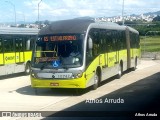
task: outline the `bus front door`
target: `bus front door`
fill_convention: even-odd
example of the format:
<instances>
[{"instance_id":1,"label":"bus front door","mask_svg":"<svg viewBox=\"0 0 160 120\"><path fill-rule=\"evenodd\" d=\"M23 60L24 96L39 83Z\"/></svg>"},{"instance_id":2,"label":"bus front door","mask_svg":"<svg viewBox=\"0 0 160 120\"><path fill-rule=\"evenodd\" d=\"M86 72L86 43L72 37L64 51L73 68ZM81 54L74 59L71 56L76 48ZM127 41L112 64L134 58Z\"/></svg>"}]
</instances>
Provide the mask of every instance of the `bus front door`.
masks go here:
<instances>
[{"instance_id":1,"label":"bus front door","mask_svg":"<svg viewBox=\"0 0 160 120\"><path fill-rule=\"evenodd\" d=\"M23 39L21 38L16 38L15 43L16 54L16 58L15 59L16 63L23 63L24 61L24 56L23 43Z\"/></svg>"}]
</instances>

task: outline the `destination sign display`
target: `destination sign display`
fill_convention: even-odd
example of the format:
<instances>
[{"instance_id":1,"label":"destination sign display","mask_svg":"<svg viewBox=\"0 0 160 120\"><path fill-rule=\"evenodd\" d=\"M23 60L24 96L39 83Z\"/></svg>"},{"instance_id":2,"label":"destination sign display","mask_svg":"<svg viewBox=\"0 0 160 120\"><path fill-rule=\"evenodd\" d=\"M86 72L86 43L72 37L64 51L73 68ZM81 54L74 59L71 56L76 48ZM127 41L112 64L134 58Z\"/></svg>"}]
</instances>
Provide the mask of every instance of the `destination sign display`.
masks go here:
<instances>
[{"instance_id":1,"label":"destination sign display","mask_svg":"<svg viewBox=\"0 0 160 120\"><path fill-rule=\"evenodd\" d=\"M43 37L43 41L47 42L48 41L71 41L76 40L79 38L75 35L63 35L65 36L62 35L60 36L45 36Z\"/></svg>"},{"instance_id":2,"label":"destination sign display","mask_svg":"<svg viewBox=\"0 0 160 120\"><path fill-rule=\"evenodd\" d=\"M36 63L43 62L50 62L58 59L58 57L39 57L35 58L36 60L35 59Z\"/></svg>"}]
</instances>

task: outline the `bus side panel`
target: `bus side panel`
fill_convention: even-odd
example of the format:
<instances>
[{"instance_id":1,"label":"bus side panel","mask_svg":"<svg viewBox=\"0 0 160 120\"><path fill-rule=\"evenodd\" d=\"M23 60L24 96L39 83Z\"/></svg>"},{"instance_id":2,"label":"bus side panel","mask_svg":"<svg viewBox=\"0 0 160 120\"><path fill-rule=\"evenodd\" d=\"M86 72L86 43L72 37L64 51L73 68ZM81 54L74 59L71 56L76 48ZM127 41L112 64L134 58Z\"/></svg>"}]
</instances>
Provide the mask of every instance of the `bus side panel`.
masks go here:
<instances>
[{"instance_id":1,"label":"bus side panel","mask_svg":"<svg viewBox=\"0 0 160 120\"><path fill-rule=\"evenodd\" d=\"M123 62L123 70L127 70L127 50L120 50L119 53L119 64L121 59Z\"/></svg>"},{"instance_id":2,"label":"bus side panel","mask_svg":"<svg viewBox=\"0 0 160 120\"><path fill-rule=\"evenodd\" d=\"M0 72L1 70L0 75L0 76L3 75L7 74L6 73L5 67L6 68L5 66L0 66Z\"/></svg>"},{"instance_id":3,"label":"bus side panel","mask_svg":"<svg viewBox=\"0 0 160 120\"><path fill-rule=\"evenodd\" d=\"M130 55L131 53L131 68L134 67L135 62L135 58L134 55L135 57L134 48L131 48Z\"/></svg>"},{"instance_id":4,"label":"bus side panel","mask_svg":"<svg viewBox=\"0 0 160 120\"><path fill-rule=\"evenodd\" d=\"M130 50L131 59L135 58L134 57L134 49L132 47Z\"/></svg>"},{"instance_id":5,"label":"bus side panel","mask_svg":"<svg viewBox=\"0 0 160 120\"><path fill-rule=\"evenodd\" d=\"M30 51L26 51L25 53L24 51L24 56L25 62L30 61L31 61L32 52Z\"/></svg>"},{"instance_id":6,"label":"bus side panel","mask_svg":"<svg viewBox=\"0 0 160 120\"><path fill-rule=\"evenodd\" d=\"M132 51L133 56L131 60L131 67L134 67L135 65L135 60L137 56L137 61L138 59L137 64L139 64L140 52L141 51L137 48L133 48Z\"/></svg>"},{"instance_id":7,"label":"bus side panel","mask_svg":"<svg viewBox=\"0 0 160 120\"><path fill-rule=\"evenodd\" d=\"M99 58L99 56L97 57L91 62L86 70L85 75L86 73L86 87L88 87L94 84L94 77L96 70L97 66L99 66L99 61L100 63Z\"/></svg>"},{"instance_id":8,"label":"bus side panel","mask_svg":"<svg viewBox=\"0 0 160 120\"><path fill-rule=\"evenodd\" d=\"M4 62L5 64L4 69L5 73L3 75L11 74L16 73L23 72L24 70L24 65L22 64L16 64L17 61L19 61L19 56L15 56L17 55L14 53L4 53Z\"/></svg>"},{"instance_id":9,"label":"bus side panel","mask_svg":"<svg viewBox=\"0 0 160 120\"><path fill-rule=\"evenodd\" d=\"M60 79L56 80L50 79L44 80L46 79L41 79L33 78L31 75L31 86L34 88L86 88L85 79L84 74L81 78L73 79L66 79L68 80Z\"/></svg>"},{"instance_id":10,"label":"bus side panel","mask_svg":"<svg viewBox=\"0 0 160 120\"><path fill-rule=\"evenodd\" d=\"M15 58L16 60L15 53L4 53L4 63L7 64L15 64Z\"/></svg>"},{"instance_id":11,"label":"bus side panel","mask_svg":"<svg viewBox=\"0 0 160 120\"><path fill-rule=\"evenodd\" d=\"M100 54L99 59L99 64L102 68L103 67L106 65L105 57L106 59L105 54Z\"/></svg>"},{"instance_id":12,"label":"bus side panel","mask_svg":"<svg viewBox=\"0 0 160 120\"><path fill-rule=\"evenodd\" d=\"M107 64L105 68L103 68L102 73L102 81L107 79L117 74L118 72L118 54L117 53L119 52L114 51L116 52L111 52L107 54L106 61Z\"/></svg>"},{"instance_id":13,"label":"bus side panel","mask_svg":"<svg viewBox=\"0 0 160 120\"><path fill-rule=\"evenodd\" d=\"M14 53L16 54L16 60L15 58L17 64L18 63L20 62L20 53L18 52Z\"/></svg>"},{"instance_id":14,"label":"bus side panel","mask_svg":"<svg viewBox=\"0 0 160 120\"><path fill-rule=\"evenodd\" d=\"M3 65L4 63L4 61L3 54L0 54L0 65Z\"/></svg>"},{"instance_id":15,"label":"bus side panel","mask_svg":"<svg viewBox=\"0 0 160 120\"><path fill-rule=\"evenodd\" d=\"M116 58L117 60L117 53L115 52L111 52L109 53L108 54L108 67L114 67L116 62L117 62Z\"/></svg>"},{"instance_id":16,"label":"bus side panel","mask_svg":"<svg viewBox=\"0 0 160 120\"><path fill-rule=\"evenodd\" d=\"M139 58L140 57L140 53L138 48L134 48L133 51L134 56L133 54L134 58L137 56Z\"/></svg>"},{"instance_id":17,"label":"bus side panel","mask_svg":"<svg viewBox=\"0 0 160 120\"><path fill-rule=\"evenodd\" d=\"M20 53L20 62L24 62L24 52L20 52L19 55Z\"/></svg>"}]
</instances>

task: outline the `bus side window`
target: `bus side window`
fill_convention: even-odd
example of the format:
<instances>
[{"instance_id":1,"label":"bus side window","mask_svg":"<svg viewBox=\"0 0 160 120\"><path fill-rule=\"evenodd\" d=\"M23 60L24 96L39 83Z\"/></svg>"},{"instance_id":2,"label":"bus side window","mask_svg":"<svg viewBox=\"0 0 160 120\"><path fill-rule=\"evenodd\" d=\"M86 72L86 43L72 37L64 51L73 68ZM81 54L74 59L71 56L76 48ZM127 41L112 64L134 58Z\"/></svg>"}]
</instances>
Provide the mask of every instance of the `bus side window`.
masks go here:
<instances>
[{"instance_id":1,"label":"bus side window","mask_svg":"<svg viewBox=\"0 0 160 120\"><path fill-rule=\"evenodd\" d=\"M31 46L30 48L31 44L31 40L29 39L28 38L25 42L26 47L25 45L25 47L27 49L24 49L28 51L31 50Z\"/></svg>"},{"instance_id":2,"label":"bus side window","mask_svg":"<svg viewBox=\"0 0 160 120\"><path fill-rule=\"evenodd\" d=\"M12 39L8 37L9 38L4 38L4 52L14 52L14 50L13 39Z\"/></svg>"},{"instance_id":3,"label":"bus side window","mask_svg":"<svg viewBox=\"0 0 160 120\"><path fill-rule=\"evenodd\" d=\"M100 38L99 31L100 30L96 29L95 30L92 37L93 43L93 55L95 58L98 54L99 56L100 50L100 39L99 41Z\"/></svg>"},{"instance_id":4,"label":"bus side window","mask_svg":"<svg viewBox=\"0 0 160 120\"><path fill-rule=\"evenodd\" d=\"M24 51L23 47L24 49L23 45L24 46L23 42L23 38L19 38L19 50L20 52Z\"/></svg>"},{"instance_id":5,"label":"bus side window","mask_svg":"<svg viewBox=\"0 0 160 120\"><path fill-rule=\"evenodd\" d=\"M135 48L136 45L135 34L130 31L130 40L131 48Z\"/></svg>"},{"instance_id":6,"label":"bus side window","mask_svg":"<svg viewBox=\"0 0 160 120\"><path fill-rule=\"evenodd\" d=\"M107 31L106 36L106 42L107 52L112 52L112 31Z\"/></svg>"},{"instance_id":7,"label":"bus side window","mask_svg":"<svg viewBox=\"0 0 160 120\"><path fill-rule=\"evenodd\" d=\"M15 41L15 51L18 52L22 52L23 50L23 38L16 38Z\"/></svg>"},{"instance_id":8,"label":"bus side window","mask_svg":"<svg viewBox=\"0 0 160 120\"><path fill-rule=\"evenodd\" d=\"M118 49L121 50L123 50L123 42L122 42L124 38L123 33L121 30L119 33L118 45Z\"/></svg>"},{"instance_id":9,"label":"bus side window","mask_svg":"<svg viewBox=\"0 0 160 120\"><path fill-rule=\"evenodd\" d=\"M100 51L100 55L101 54L106 52L106 30L104 29L102 29L98 32L100 32L99 37L99 42L100 48L99 46Z\"/></svg>"},{"instance_id":10,"label":"bus side window","mask_svg":"<svg viewBox=\"0 0 160 120\"><path fill-rule=\"evenodd\" d=\"M119 42L119 50L122 50L127 48L126 43L126 38L125 31L120 31L120 38L118 44Z\"/></svg>"},{"instance_id":11,"label":"bus side window","mask_svg":"<svg viewBox=\"0 0 160 120\"><path fill-rule=\"evenodd\" d=\"M33 48L34 42L36 39L36 37L34 36L30 36L30 50L34 49Z\"/></svg>"},{"instance_id":12,"label":"bus side window","mask_svg":"<svg viewBox=\"0 0 160 120\"><path fill-rule=\"evenodd\" d=\"M36 37L34 36L25 36L24 42L24 46L26 51L31 51L34 43L36 39Z\"/></svg>"},{"instance_id":13,"label":"bus side window","mask_svg":"<svg viewBox=\"0 0 160 120\"><path fill-rule=\"evenodd\" d=\"M112 44L111 42L112 46L112 53L114 50L115 52L117 48L116 47L116 43L117 39L116 41L117 37L117 31L112 31Z\"/></svg>"}]
</instances>

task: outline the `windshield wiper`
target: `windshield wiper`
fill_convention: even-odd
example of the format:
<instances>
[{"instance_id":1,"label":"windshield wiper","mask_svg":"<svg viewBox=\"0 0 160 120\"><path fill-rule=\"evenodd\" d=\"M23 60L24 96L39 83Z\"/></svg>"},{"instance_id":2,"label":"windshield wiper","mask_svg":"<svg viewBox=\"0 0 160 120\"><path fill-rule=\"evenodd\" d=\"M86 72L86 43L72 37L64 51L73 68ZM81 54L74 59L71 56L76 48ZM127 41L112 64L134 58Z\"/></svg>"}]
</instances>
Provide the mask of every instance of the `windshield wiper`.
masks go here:
<instances>
[{"instance_id":1,"label":"windshield wiper","mask_svg":"<svg viewBox=\"0 0 160 120\"><path fill-rule=\"evenodd\" d=\"M48 65L48 59L49 61L50 57L48 57L45 63L42 64L40 68L42 71L45 67L47 63Z\"/></svg>"},{"instance_id":2,"label":"windshield wiper","mask_svg":"<svg viewBox=\"0 0 160 120\"><path fill-rule=\"evenodd\" d=\"M48 65L48 62L46 62L42 64L40 68L42 71L45 67L47 63Z\"/></svg>"}]
</instances>

